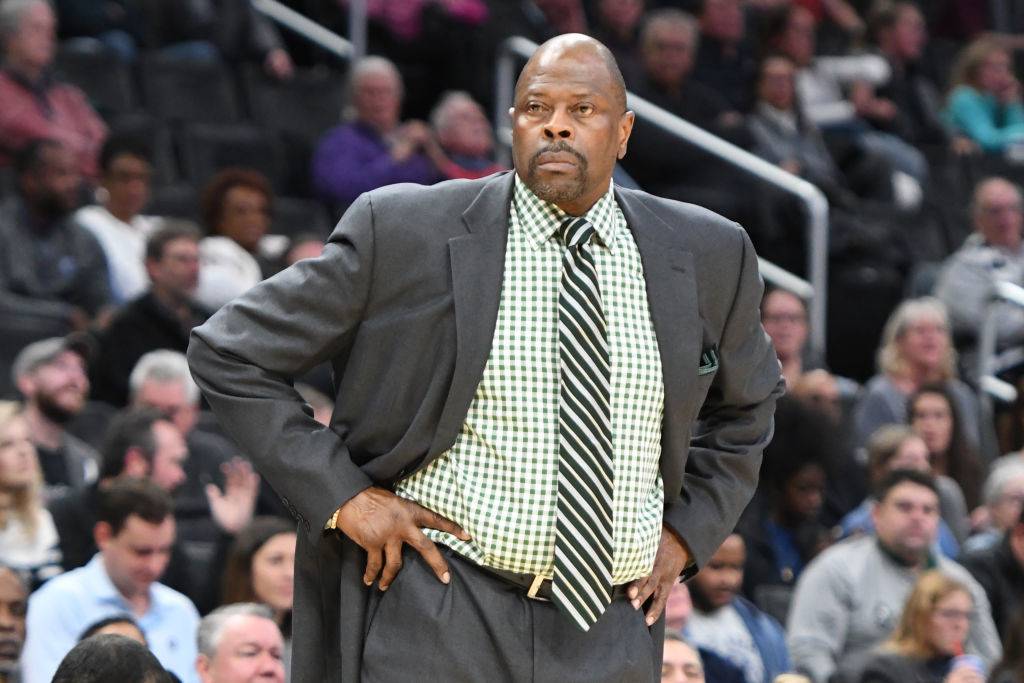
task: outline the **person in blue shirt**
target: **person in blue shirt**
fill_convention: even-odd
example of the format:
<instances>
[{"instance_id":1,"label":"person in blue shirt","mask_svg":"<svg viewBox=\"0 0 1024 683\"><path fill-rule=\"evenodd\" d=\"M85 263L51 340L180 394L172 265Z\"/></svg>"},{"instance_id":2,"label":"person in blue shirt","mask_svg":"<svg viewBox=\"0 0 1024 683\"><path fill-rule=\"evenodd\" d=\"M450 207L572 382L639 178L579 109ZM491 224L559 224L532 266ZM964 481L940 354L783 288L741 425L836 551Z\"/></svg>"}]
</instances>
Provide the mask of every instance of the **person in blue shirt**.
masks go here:
<instances>
[{"instance_id":1,"label":"person in blue shirt","mask_svg":"<svg viewBox=\"0 0 1024 683\"><path fill-rule=\"evenodd\" d=\"M94 533L99 551L88 564L51 580L30 597L27 618L27 637L22 657L23 683L49 683L61 660L74 647L84 628L104 617L126 613L133 616L142 630L151 650L163 666L185 683L198 682L194 666L197 656L196 635L199 619L197 610L188 598L158 582L167 565L175 536L175 524L170 496L148 480L121 479L102 490Z\"/></svg>"},{"instance_id":2,"label":"person in blue shirt","mask_svg":"<svg viewBox=\"0 0 1024 683\"><path fill-rule=\"evenodd\" d=\"M1020 83L1012 71L1012 56L1004 44L991 38L981 38L968 45L961 53L954 67L951 89L945 115L954 132L968 138L986 152L1003 152L1014 143L1024 143L1024 108L1022 104Z\"/></svg>"},{"instance_id":3,"label":"person in blue shirt","mask_svg":"<svg viewBox=\"0 0 1024 683\"><path fill-rule=\"evenodd\" d=\"M742 585L746 550L743 538L735 533L730 535L690 583L694 610L687 625L687 633L694 645L713 651L741 669L747 683L770 683L776 676L789 670L790 663L783 630L778 622L738 594Z\"/></svg>"}]
</instances>

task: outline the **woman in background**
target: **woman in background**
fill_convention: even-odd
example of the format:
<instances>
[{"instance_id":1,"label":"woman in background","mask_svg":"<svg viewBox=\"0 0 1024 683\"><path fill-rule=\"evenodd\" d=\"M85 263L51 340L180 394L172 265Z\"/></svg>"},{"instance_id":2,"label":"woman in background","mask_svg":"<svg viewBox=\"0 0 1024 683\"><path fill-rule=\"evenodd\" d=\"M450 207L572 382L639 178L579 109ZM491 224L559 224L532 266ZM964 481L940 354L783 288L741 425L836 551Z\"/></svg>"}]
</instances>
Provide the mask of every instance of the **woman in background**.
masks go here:
<instances>
[{"instance_id":1,"label":"woman in background","mask_svg":"<svg viewBox=\"0 0 1024 683\"><path fill-rule=\"evenodd\" d=\"M892 635L868 660L859 679L863 683L984 683L984 675L966 658L962 658L962 645L968 633L973 603L968 587L937 570L931 570L921 575L907 601L900 619Z\"/></svg>"},{"instance_id":2,"label":"woman in background","mask_svg":"<svg viewBox=\"0 0 1024 683\"><path fill-rule=\"evenodd\" d=\"M228 556L224 577L221 605L245 602L255 602L265 604L271 608L284 637L285 649L282 657L286 668L286 679L290 676L291 626L296 537L295 526L282 518L262 516L254 518L250 525L238 534Z\"/></svg>"},{"instance_id":3,"label":"woman in background","mask_svg":"<svg viewBox=\"0 0 1024 683\"><path fill-rule=\"evenodd\" d=\"M29 577L32 590L62 571L57 531L49 511L44 507L42 495L42 477L36 450L30 439L28 426L15 403L0 404L0 562Z\"/></svg>"}]
</instances>

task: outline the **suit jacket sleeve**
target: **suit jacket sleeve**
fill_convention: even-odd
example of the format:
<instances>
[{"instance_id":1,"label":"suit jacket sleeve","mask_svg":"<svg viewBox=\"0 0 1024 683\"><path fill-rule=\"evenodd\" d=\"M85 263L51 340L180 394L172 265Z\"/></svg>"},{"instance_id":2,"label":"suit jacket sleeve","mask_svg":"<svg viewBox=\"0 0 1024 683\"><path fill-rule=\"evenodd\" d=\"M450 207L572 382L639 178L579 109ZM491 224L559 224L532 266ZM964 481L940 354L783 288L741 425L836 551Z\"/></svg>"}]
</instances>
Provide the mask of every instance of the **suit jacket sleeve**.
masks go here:
<instances>
[{"instance_id":1,"label":"suit jacket sleeve","mask_svg":"<svg viewBox=\"0 0 1024 683\"><path fill-rule=\"evenodd\" d=\"M337 507L373 483L353 461L340 434L315 422L309 409L292 386L292 380L323 361L342 355L360 322L369 291L374 255L372 206L369 197L364 195L347 211L319 258L302 261L259 285L227 305L193 333L187 355L196 380L225 430L244 450L281 497L286 507L305 527L315 543L325 522Z\"/></svg>"},{"instance_id":2,"label":"suit jacket sleeve","mask_svg":"<svg viewBox=\"0 0 1024 683\"><path fill-rule=\"evenodd\" d=\"M719 340L719 367L693 430L680 497L666 506L665 521L689 546L697 566L703 566L732 531L756 488L763 449L771 439L775 403L784 386L777 358L769 339L761 326L759 310L763 286L758 272L756 254L745 232L737 230L741 243L737 252L742 254L739 282Z\"/></svg>"}]
</instances>

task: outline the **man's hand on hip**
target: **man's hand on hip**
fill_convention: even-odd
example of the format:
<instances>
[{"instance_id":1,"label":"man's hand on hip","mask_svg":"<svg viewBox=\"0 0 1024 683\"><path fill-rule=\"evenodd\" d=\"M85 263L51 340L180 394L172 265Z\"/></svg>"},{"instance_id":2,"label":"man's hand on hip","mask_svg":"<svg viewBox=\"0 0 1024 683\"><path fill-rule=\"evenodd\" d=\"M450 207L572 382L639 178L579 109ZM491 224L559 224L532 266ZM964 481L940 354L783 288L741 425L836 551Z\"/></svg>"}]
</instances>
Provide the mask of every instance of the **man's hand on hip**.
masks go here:
<instances>
[{"instance_id":1,"label":"man's hand on hip","mask_svg":"<svg viewBox=\"0 0 1024 683\"><path fill-rule=\"evenodd\" d=\"M691 559L691 554L683 541L673 532L663 526L663 528L651 575L635 580L629 587L627 593L634 608L638 609L653 595L653 599L646 615L646 622L649 627L660 617L672 588Z\"/></svg>"},{"instance_id":2,"label":"man's hand on hip","mask_svg":"<svg viewBox=\"0 0 1024 683\"><path fill-rule=\"evenodd\" d=\"M435 545L420 529L425 527L447 532L467 541L470 536L454 522L409 500L404 499L385 489L372 487L362 491L344 504L339 510L336 523L337 528L365 550L368 556L363 580L368 587L379 576L379 588L386 591L402 566L402 547L406 542L421 554L440 580L447 584L450 579L447 563Z\"/></svg>"}]
</instances>

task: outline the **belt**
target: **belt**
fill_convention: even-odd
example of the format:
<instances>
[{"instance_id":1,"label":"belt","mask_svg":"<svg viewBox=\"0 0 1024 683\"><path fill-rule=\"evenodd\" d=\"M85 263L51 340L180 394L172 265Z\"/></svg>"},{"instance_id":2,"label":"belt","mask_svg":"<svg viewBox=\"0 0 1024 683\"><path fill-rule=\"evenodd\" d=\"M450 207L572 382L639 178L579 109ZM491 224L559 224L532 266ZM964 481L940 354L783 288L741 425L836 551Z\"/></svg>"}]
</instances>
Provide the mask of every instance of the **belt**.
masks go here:
<instances>
[{"instance_id":1,"label":"belt","mask_svg":"<svg viewBox=\"0 0 1024 683\"><path fill-rule=\"evenodd\" d=\"M451 550L452 555L485 573L524 590L527 598L542 601L552 601L552 580L538 575L519 573L494 568L478 564L456 552ZM621 584L612 587L612 600L626 597L629 584Z\"/></svg>"}]
</instances>

